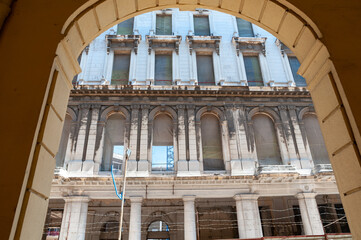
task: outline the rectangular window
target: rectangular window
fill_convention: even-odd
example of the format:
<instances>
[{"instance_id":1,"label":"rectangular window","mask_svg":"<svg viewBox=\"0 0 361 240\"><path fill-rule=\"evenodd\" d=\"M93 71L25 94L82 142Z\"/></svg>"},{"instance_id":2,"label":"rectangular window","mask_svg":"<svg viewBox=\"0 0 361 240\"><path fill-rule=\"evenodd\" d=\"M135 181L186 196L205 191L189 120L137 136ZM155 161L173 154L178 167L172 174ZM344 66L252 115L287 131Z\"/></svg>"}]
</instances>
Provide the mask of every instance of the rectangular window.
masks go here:
<instances>
[{"instance_id":1,"label":"rectangular window","mask_svg":"<svg viewBox=\"0 0 361 240\"><path fill-rule=\"evenodd\" d=\"M172 15L157 15L156 18L156 35L172 35Z\"/></svg>"},{"instance_id":2,"label":"rectangular window","mask_svg":"<svg viewBox=\"0 0 361 240\"><path fill-rule=\"evenodd\" d=\"M111 85L127 85L129 81L129 76L130 58L130 54L115 54L114 57L112 74Z\"/></svg>"},{"instance_id":3,"label":"rectangular window","mask_svg":"<svg viewBox=\"0 0 361 240\"><path fill-rule=\"evenodd\" d=\"M117 35L131 35L133 34L133 30L134 18L132 18L127 20L126 20L118 24L117 29Z\"/></svg>"},{"instance_id":4,"label":"rectangular window","mask_svg":"<svg viewBox=\"0 0 361 240\"><path fill-rule=\"evenodd\" d=\"M210 55L197 55L196 58L197 66L197 70L198 84L201 85L215 85L215 81L213 65L213 57Z\"/></svg>"},{"instance_id":5,"label":"rectangular window","mask_svg":"<svg viewBox=\"0 0 361 240\"><path fill-rule=\"evenodd\" d=\"M172 55L155 55L155 76L154 80L155 80L154 84L157 85L172 85Z\"/></svg>"},{"instance_id":6,"label":"rectangular window","mask_svg":"<svg viewBox=\"0 0 361 240\"><path fill-rule=\"evenodd\" d=\"M264 86L260 65L259 61L258 56L244 56L244 61L246 73L247 78L248 86Z\"/></svg>"},{"instance_id":7,"label":"rectangular window","mask_svg":"<svg viewBox=\"0 0 361 240\"><path fill-rule=\"evenodd\" d=\"M249 22L240 18L236 18L238 31L239 35L239 37L254 37L254 33L253 31L252 24Z\"/></svg>"},{"instance_id":8,"label":"rectangular window","mask_svg":"<svg viewBox=\"0 0 361 240\"><path fill-rule=\"evenodd\" d=\"M210 29L209 20L208 16L194 16L194 35L199 36L209 36L210 34Z\"/></svg>"},{"instance_id":9,"label":"rectangular window","mask_svg":"<svg viewBox=\"0 0 361 240\"><path fill-rule=\"evenodd\" d=\"M296 86L304 87L307 86L306 82L304 78L298 74L297 73L298 70L300 66L300 64L297 58L295 57L290 57L292 56L288 57L292 73Z\"/></svg>"}]
</instances>

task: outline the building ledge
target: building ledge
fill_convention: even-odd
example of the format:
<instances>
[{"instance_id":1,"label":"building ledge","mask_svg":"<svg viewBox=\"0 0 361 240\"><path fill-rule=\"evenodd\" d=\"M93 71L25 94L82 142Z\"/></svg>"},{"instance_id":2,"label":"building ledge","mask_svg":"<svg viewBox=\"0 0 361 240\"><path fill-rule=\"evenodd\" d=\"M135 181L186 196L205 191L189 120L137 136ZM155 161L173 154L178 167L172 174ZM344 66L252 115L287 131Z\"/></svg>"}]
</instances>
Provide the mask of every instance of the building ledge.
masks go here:
<instances>
[{"instance_id":1,"label":"building ledge","mask_svg":"<svg viewBox=\"0 0 361 240\"><path fill-rule=\"evenodd\" d=\"M319 164L315 166L313 172L315 175L324 174L333 174L333 170L331 164Z\"/></svg>"},{"instance_id":2,"label":"building ledge","mask_svg":"<svg viewBox=\"0 0 361 240\"><path fill-rule=\"evenodd\" d=\"M294 166L290 165L266 165L264 166L259 166L257 170L257 175L270 174L290 174L299 175L298 171L297 170Z\"/></svg>"},{"instance_id":3,"label":"building ledge","mask_svg":"<svg viewBox=\"0 0 361 240\"><path fill-rule=\"evenodd\" d=\"M148 53L150 54L152 49L156 49L160 51L164 50L165 51L171 49L175 49L176 53L179 54L179 45L181 41L182 37L179 35L147 35L146 38L147 44L148 42Z\"/></svg>"},{"instance_id":4,"label":"building ledge","mask_svg":"<svg viewBox=\"0 0 361 240\"><path fill-rule=\"evenodd\" d=\"M106 35L107 47L107 52L109 55L110 49L134 49L134 52L137 54L138 47L139 43L141 40L141 35Z\"/></svg>"},{"instance_id":5,"label":"building ledge","mask_svg":"<svg viewBox=\"0 0 361 240\"><path fill-rule=\"evenodd\" d=\"M191 56L194 48L195 49L201 50L203 49L205 50L210 49L214 49L219 56L219 48L220 42L222 38L221 36L201 36L187 35L186 38L186 40L189 45L189 49Z\"/></svg>"},{"instance_id":6,"label":"building ledge","mask_svg":"<svg viewBox=\"0 0 361 240\"><path fill-rule=\"evenodd\" d=\"M309 97L310 95L309 91L305 88L293 87L272 87L264 86L260 87L238 86L208 86L186 85L155 86L146 85L142 86L136 85L78 85L73 88L71 92L71 96L79 96L93 94L93 95L124 96L174 96L172 97L181 96L191 96L195 97L200 96L215 96L220 97L224 96L241 97L250 97L254 96L261 97Z\"/></svg>"},{"instance_id":7,"label":"building ledge","mask_svg":"<svg viewBox=\"0 0 361 240\"><path fill-rule=\"evenodd\" d=\"M239 55L239 52L245 51L250 52L248 51L262 52L265 56L266 51L265 50L265 43L267 38L265 37L256 38L254 37L232 37L232 41L235 45L236 47L237 55Z\"/></svg>"}]
</instances>

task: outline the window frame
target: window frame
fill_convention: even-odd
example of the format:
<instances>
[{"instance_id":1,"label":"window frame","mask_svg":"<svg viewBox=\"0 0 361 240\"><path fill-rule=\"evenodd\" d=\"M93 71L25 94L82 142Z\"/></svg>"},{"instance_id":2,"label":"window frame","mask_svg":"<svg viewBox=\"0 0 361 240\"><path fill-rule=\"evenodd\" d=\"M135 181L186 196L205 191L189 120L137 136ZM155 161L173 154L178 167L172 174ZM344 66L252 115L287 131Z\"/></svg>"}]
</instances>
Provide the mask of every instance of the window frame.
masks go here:
<instances>
[{"instance_id":1,"label":"window frame","mask_svg":"<svg viewBox=\"0 0 361 240\"><path fill-rule=\"evenodd\" d=\"M264 69L263 69L260 57L260 54L251 52L244 52L242 55L243 60L243 64L245 72L245 77L247 82L247 86L250 86L249 83L248 77L247 74L247 70L245 62L245 58L250 57L257 57L260 70L261 78L262 78L260 82L262 81L263 85L259 86L251 86L252 87L261 87L266 86L265 81L265 76Z\"/></svg>"},{"instance_id":2,"label":"window frame","mask_svg":"<svg viewBox=\"0 0 361 240\"><path fill-rule=\"evenodd\" d=\"M175 174L176 172L177 156L177 141L175 133L176 133L177 129L175 122L175 117L169 110L169 107L165 107L168 108L168 109L161 109L160 107L156 107L149 115L150 126L149 128L151 141L150 142L150 149L149 153L148 158L150 161L150 165L149 167L150 173L159 174ZM168 116L172 122L172 127L171 125L172 131L173 153L173 168L170 170L153 170L153 152L154 130L154 123L157 117L164 114Z\"/></svg>"}]
</instances>

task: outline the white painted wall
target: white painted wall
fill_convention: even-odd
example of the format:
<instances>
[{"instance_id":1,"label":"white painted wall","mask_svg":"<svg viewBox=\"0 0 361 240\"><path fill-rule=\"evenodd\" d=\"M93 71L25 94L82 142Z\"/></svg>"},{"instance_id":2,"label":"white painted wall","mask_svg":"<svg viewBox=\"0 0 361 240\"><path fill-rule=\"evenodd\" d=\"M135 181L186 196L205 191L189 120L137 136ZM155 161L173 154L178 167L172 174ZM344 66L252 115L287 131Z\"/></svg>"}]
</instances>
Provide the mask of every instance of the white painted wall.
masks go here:
<instances>
[{"instance_id":1,"label":"white painted wall","mask_svg":"<svg viewBox=\"0 0 361 240\"><path fill-rule=\"evenodd\" d=\"M221 12L210 10L209 17L212 34L222 37L220 48L219 66L222 72L222 76L227 85L241 85L240 76L238 69L243 66L237 66L244 61L237 61L237 57L235 47L232 43L232 36L238 36L238 32L235 17ZM113 26L94 40L90 45L86 63L82 73L77 80L83 80L80 84L100 84L103 77L110 82L112 61L106 61L107 56L106 45L106 34L115 34L117 26ZM181 84L188 85L191 77L191 58L186 40L186 36L193 30L192 12L180 11L177 9L173 9L173 27L174 34L182 36L182 41L180 45L179 57L179 61ZM134 28L142 37L138 52L135 69L136 77L134 84L141 85L146 84L148 67L153 65L149 63L151 55L148 55L148 46L144 38L154 30L155 12L150 12L135 17ZM264 79L266 83L270 80L274 81L276 86L290 86L286 74L286 70L282 59L282 55L279 48L275 42L277 38L257 26L253 25L254 34L259 37L266 37L266 54L265 59L269 74L269 79ZM82 61L86 60L83 54Z\"/></svg>"}]
</instances>

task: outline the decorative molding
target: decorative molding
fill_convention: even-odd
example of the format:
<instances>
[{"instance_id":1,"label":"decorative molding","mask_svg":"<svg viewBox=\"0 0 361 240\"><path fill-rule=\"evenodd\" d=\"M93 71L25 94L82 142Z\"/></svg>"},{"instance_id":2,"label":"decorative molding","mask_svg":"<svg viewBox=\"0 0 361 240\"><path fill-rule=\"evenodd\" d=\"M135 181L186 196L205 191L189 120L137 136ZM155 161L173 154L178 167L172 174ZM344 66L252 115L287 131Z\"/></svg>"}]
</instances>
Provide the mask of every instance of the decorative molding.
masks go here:
<instances>
[{"instance_id":1,"label":"decorative molding","mask_svg":"<svg viewBox=\"0 0 361 240\"><path fill-rule=\"evenodd\" d=\"M260 52L264 55L266 55L265 44L267 38L263 37L262 38L246 37L232 37L232 42L235 44L238 57L240 52L250 52L248 51L255 52Z\"/></svg>"},{"instance_id":2,"label":"decorative molding","mask_svg":"<svg viewBox=\"0 0 361 240\"><path fill-rule=\"evenodd\" d=\"M111 48L112 49L116 50L119 49L124 50L122 49L128 50L132 50L133 48L136 55L138 52L138 46L141 40L141 35L106 35L107 49L107 54L109 54Z\"/></svg>"},{"instance_id":3,"label":"decorative molding","mask_svg":"<svg viewBox=\"0 0 361 240\"><path fill-rule=\"evenodd\" d=\"M179 53L179 47L182 37L179 35L147 35L146 37L146 41L148 44L148 54L151 54L152 49L168 51L174 49L178 55Z\"/></svg>"},{"instance_id":4,"label":"decorative molding","mask_svg":"<svg viewBox=\"0 0 361 240\"><path fill-rule=\"evenodd\" d=\"M205 49L203 50L210 49L215 50L218 56L220 53L220 42L222 38L221 36L197 36L187 35L186 38L186 40L189 46L190 55L192 55L193 49L195 50L198 49Z\"/></svg>"}]
</instances>

